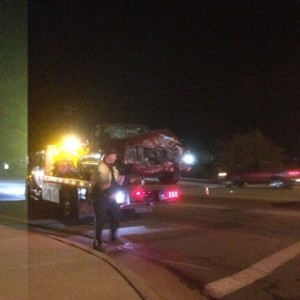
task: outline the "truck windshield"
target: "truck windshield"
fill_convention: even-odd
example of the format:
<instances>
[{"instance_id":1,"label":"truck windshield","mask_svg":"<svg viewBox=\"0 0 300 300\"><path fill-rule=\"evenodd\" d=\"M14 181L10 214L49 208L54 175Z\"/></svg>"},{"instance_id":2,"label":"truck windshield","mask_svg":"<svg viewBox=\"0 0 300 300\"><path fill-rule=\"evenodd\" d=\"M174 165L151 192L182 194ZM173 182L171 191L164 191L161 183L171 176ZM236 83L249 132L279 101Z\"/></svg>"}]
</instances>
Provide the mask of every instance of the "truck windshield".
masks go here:
<instances>
[{"instance_id":1,"label":"truck windshield","mask_svg":"<svg viewBox=\"0 0 300 300\"><path fill-rule=\"evenodd\" d=\"M120 126L109 126L104 129L104 133L108 135L109 135L109 137L113 139L117 139L128 138L128 137L140 134L145 133L149 130L148 129L146 126L130 126L126 127Z\"/></svg>"}]
</instances>

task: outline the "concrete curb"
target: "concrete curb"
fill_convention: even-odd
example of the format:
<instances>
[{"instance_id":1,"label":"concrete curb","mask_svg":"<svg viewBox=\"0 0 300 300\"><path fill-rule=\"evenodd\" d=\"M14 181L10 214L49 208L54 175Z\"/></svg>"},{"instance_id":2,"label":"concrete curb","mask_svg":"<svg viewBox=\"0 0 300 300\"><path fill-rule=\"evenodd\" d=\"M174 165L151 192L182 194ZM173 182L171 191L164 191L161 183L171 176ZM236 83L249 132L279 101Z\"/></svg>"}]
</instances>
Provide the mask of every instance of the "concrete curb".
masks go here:
<instances>
[{"instance_id":1,"label":"concrete curb","mask_svg":"<svg viewBox=\"0 0 300 300\"><path fill-rule=\"evenodd\" d=\"M44 233L43 236L60 242L76 248L81 250L89 254L97 257L112 267L115 271L119 273L123 278L135 291L142 299L153 300L157 300L161 299L139 276L129 269L123 265L122 265L103 253L68 239ZM4 216L1 217L11 220L19 222L29 226L35 226L28 221L16 218Z\"/></svg>"},{"instance_id":2,"label":"concrete curb","mask_svg":"<svg viewBox=\"0 0 300 300\"><path fill-rule=\"evenodd\" d=\"M64 238L46 234L45 237L53 239L68 245L74 247L99 258L109 265L124 278L124 279L136 292L142 299L159 300L160 298L139 276L126 267L122 265L103 253L85 246L81 244Z\"/></svg>"}]
</instances>

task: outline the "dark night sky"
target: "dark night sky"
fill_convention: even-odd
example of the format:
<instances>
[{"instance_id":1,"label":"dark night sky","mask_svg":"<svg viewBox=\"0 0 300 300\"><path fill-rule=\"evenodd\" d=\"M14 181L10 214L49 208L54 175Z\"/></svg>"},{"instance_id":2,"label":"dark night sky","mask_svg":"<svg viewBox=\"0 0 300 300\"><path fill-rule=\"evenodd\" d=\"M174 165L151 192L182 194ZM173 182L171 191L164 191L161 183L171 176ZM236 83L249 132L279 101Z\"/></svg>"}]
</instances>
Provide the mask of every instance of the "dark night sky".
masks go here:
<instances>
[{"instance_id":1,"label":"dark night sky","mask_svg":"<svg viewBox=\"0 0 300 300\"><path fill-rule=\"evenodd\" d=\"M76 115L74 122L79 130L87 130L92 124L106 122L133 122L146 124L153 128L166 127L178 134L188 145L197 149L206 149L212 146L217 139L230 137L237 133L258 129L290 153L299 156L300 142L299 68L300 56L300 32L300 1L165 1L90 1L84 0L62 1L36 1L30 1L29 8L29 139L31 150L48 142L68 126L67 107L72 107Z\"/></svg>"}]
</instances>

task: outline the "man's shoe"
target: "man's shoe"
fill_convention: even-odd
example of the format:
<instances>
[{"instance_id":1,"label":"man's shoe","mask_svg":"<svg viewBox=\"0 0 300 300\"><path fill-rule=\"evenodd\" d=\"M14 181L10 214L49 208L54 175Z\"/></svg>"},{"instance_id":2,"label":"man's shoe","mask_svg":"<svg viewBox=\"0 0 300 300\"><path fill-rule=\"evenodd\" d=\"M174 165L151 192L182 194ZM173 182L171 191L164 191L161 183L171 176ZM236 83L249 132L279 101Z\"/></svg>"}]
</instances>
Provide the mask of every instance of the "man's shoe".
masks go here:
<instances>
[{"instance_id":1,"label":"man's shoe","mask_svg":"<svg viewBox=\"0 0 300 300\"><path fill-rule=\"evenodd\" d=\"M102 245L102 242L100 242L96 240L95 240L93 244L93 248L98 251L104 252L104 249Z\"/></svg>"}]
</instances>

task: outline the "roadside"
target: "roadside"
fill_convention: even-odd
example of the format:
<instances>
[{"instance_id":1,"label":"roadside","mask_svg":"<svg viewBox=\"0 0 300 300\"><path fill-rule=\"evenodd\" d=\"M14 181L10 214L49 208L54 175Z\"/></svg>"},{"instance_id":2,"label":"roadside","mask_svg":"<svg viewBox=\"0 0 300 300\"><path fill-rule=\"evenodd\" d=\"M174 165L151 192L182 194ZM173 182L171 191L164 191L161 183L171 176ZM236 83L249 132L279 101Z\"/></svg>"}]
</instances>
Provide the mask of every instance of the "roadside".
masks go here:
<instances>
[{"instance_id":1,"label":"roadside","mask_svg":"<svg viewBox=\"0 0 300 300\"><path fill-rule=\"evenodd\" d=\"M160 299L156 293L149 288L147 284L128 269L116 264L113 260L103 254L91 249L87 249L82 246L75 243L45 235L34 233L19 225L18 228L0 225L0 235L1 239L0 248L2 254L0 258L1 267L0 296L1 299L118 299Z\"/></svg>"},{"instance_id":2,"label":"roadside","mask_svg":"<svg viewBox=\"0 0 300 300\"><path fill-rule=\"evenodd\" d=\"M26 201L11 202L1 203L0 219L1 253L6 254L10 252L11 256L1 255L1 263L2 267L0 272L3 276L9 271L10 276L0 284L0 298L7 299L40 299L44 298L51 299L77 299L81 298L90 299L96 298L89 292L96 293L98 299L205 299L198 290L184 282L176 275L172 273L162 266L131 254L114 245L105 244L106 253L101 253L92 249L92 239L82 236L66 234L63 230L59 233L51 231L51 227L43 231L37 232L32 232L31 228L34 222L28 222ZM37 221L35 225L39 227L47 228L43 221ZM3 213L13 213L13 218L5 217ZM117 259L121 254L127 258L121 262ZM16 281L20 282L17 289L13 289L13 284ZM111 274L110 279L106 280L107 274ZM100 259L100 262L95 262L95 258ZM116 283L120 287L115 289ZM21 269L23 274L20 279ZM107 272L107 268L112 269ZM76 288L72 289L73 284Z\"/></svg>"}]
</instances>

